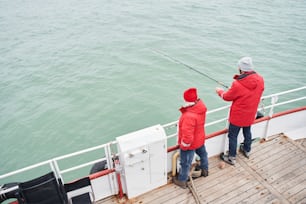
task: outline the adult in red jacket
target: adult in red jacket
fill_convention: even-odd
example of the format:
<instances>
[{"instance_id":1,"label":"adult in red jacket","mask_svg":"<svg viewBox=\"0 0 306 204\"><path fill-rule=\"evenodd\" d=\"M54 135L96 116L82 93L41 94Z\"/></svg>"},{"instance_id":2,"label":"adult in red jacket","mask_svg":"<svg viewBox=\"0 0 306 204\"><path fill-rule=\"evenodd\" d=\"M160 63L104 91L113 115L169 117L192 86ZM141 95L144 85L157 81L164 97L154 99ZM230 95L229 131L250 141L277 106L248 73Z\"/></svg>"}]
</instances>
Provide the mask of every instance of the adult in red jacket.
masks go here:
<instances>
[{"instance_id":1,"label":"adult in red jacket","mask_svg":"<svg viewBox=\"0 0 306 204\"><path fill-rule=\"evenodd\" d=\"M205 146L205 131L204 127L206 116L207 109L205 105L202 100L198 98L196 88L190 88L184 92L184 98L186 102L185 106L180 108L181 114L178 125L178 142L180 149L180 160L181 168L179 173L178 178L174 178L174 183L179 186L183 188L187 188L187 181L189 172L195 153L200 157L200 163L201 175L206 177L208 174L208 161L207 152Z\"/></svg>"},{"instance_id":2,"label":"adult in red jacket","mask_svg":"<svg viewBox=\"0 0 306 204\"><path fill-rule=\"evenodd\" d=\"M264 81L262 77L253 70L253 65L251 57L242 57L238 63L238 67L240 74L234 76L234 80L231 86L227 92L222 89L217 87L216 90L217 94L225 101L232 101L229 118L229 131L228 135L229 139L229 155L223 155L223 160L233 165L235 164L236 151L237 147L237 137L241 128L243 129L244 143L240 148L243 154L248 158L251 150L252 137L251 130L251 126L255 120L259 102L261 97L264 90Z\"/></svg>"}]
</instances>

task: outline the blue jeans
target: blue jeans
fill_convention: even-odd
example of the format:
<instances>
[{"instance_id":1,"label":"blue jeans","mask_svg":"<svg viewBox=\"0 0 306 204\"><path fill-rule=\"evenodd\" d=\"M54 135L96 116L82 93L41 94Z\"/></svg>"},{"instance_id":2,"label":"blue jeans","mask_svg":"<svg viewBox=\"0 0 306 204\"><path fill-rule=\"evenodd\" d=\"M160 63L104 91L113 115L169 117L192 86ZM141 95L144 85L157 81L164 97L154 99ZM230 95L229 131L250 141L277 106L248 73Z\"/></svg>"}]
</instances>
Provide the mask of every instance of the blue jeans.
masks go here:
<instances>
[{"instance_id":1,"label":"blue jeans","mask_svg":"<svg viewBox=\"0 0 306 204\"><path fill-rule=\"evenodd\" d=\"M229 156L235 157L236 156L237 146L237 139L239 132L241 128L243 129L244 143L244 150L248 152L252 151L251 150L252 137L251 130L251 126L243 127L236 126L230 123L229 128L228 136L229 138Z\"/></svg>"},{"instance_id":2,"label":"blue jeans","mask_svg":"<svg viewBox=\"0 0 306 204\"><path fill-rule=\"evenodd\" d=\"M208 170L208 159L207 152L204 144L202 146L195 150L191 150L183 151L185 150L180 150L180 163L181 167L180 172L178 178L178 180L183 181L187 181L188 177L188 176L193 159L195 152L200 158L200 163L201 161L200 168L203 169Z\"/></svg>"}]
</instances>

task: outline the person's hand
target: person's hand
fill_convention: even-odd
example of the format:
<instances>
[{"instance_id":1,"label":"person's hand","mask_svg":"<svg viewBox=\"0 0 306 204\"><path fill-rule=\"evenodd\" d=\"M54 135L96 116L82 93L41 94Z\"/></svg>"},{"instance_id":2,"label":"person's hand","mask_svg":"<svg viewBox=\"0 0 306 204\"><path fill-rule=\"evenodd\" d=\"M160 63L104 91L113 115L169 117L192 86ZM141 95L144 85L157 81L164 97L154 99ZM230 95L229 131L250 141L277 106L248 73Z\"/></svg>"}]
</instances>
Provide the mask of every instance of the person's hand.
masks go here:
<instances>
[{"instance_id":1,"label":"person's hand","mask_svg":"<svg viewBox=\"0 0 306 204\"><path fill-rule=\"evenodd\" d=\"M216 93L219 94L219 92L224 91L222 88L218 87L216 87Z\"/></svg>"},{"instance_id":2,"label":"person's hand","mask_svg":"<svg viewBox=\"0 0 306 204\"><path fill-rule=\"evenodd\" d=\"M218 87L216 87L216 92L221 98L222 96L222 95L224 91L222 88Z\"/></svg>"},{"instance_id":3,"label":"person's hand","mask_svg":"<svg viewBox=\"0 0 306 204\"><path fill-rule=\"evenodd\" d=\"M187 144L182 141L180 145L180 149L185 151L189 149L188 148L190 147L190 144Z\"/></svg>"}]
</instances>

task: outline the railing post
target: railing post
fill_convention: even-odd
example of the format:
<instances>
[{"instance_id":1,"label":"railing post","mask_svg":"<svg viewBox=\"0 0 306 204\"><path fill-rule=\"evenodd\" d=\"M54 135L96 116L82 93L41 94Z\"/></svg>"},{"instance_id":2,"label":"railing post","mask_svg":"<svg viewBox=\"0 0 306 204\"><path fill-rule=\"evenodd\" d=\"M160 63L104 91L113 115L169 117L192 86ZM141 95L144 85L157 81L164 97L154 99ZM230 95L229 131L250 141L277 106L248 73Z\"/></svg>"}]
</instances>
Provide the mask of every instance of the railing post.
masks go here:
<instances>
[{"instance_id":1,"label":"railing post","mask_svg":"<svg viewBox=\"0 0 306 204\"><path fill-rule=\"evenodd\" d=\"M226 133L224 133L224 149L223 153L226 154L226 150L228 149L228 144L229 142L227 138L228 132ZM229 120L230 110L231 106L228 107L227 119L225 123L225 129L228 129L229 127Z\"/></svg>"},{"instance_id":2,"label":"railing post","mask_svg":"<svg viewBox=\"0 0 306 204\"><path fill-rule=\"evenodd\" d=\"M57 178L60 178L64 183L64 181L60 172L60 171L57 161L54 159L52 159L50 163L51 168L54 172Z\"/></svg>"},{"instance_id":3,"label":"railing post","mask_svg":"<svg viewBox=\"0 0 306 204\"><path fill-rule=\"evenodd\" d=\"M108 143L105 147L105 155L107 160L108 168L109 169L110 169L114 168L113 164L112 155L111 147L112 143ZM116 190L118 189L117 184L115 181L117 181L117 178L113 179L110 178L110 175L108 175L110 185L111 185L112 194L117 194L118 191ZM115 156L115 153L114 154Z\"/></svg>"},{"instance_id":4,"label":"railing post","mask_svg":"<svg viewBox=\"0 0 306 204\"><path fill-rule=\"evenodd\" d=\"M271 103L272 107L270 109L269 113L269 117L272 118L274 110L274 107L278 100L278 95L275 95L271 97Z\"/></svg>"},{"instance_id":5,"label":"railing post","mask_svg":"<svg viewBox=\"0 0 306 204\"><path fill-rule=\"evenodd\" d=\"M264 139L267 140L269 127L269 123L271 118L272 118L274 111L274 107L278 100L278 95L274 95L272 96L271 97L271 107L269 113L269 118L266 123L265 132Z\"/></svg>"}]
</instances>

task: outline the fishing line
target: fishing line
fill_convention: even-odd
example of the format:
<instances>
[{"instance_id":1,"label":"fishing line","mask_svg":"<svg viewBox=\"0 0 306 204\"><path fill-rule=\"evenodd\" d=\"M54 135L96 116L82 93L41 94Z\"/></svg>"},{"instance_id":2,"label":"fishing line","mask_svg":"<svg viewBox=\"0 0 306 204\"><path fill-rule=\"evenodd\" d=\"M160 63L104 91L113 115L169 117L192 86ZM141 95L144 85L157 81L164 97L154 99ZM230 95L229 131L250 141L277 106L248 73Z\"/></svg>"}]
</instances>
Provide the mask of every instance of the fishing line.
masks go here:
<instances>
[{"instance_id":1,"label":"fishing line","mask_svg":"<svg viewBox=\"0 0 306 204\"><path fill-rule=\"evenodd\" d=\"M178 60L158 50L150 49L154 52L160 55L165 57L171 61L176 62L174 63L180 64L192 70L197 73L202 75L203 76L204 76L209 79L217 83L226 88L230 88L228 86L221 82L204 73L193 67Z\"/></svg>"}]
</instances>

